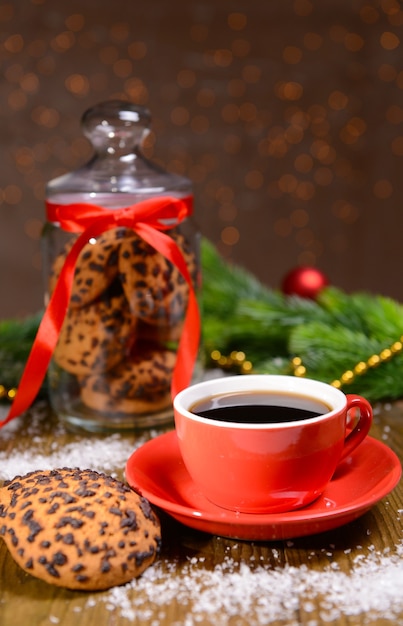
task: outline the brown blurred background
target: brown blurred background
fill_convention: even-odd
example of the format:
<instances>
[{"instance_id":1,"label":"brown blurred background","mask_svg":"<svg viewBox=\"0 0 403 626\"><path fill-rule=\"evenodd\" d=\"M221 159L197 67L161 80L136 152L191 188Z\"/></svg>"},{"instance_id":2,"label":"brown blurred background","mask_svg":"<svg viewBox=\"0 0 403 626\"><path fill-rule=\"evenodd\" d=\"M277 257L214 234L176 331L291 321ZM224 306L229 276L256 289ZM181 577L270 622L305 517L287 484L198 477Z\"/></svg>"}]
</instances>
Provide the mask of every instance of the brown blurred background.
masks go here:
<instances>
[{"instance_id":1,"label":"brown blurred background","mask_svg":"<svg viewBox=\"0 0 403 626\"><path fill-rule=\"evenodd\" d=\"M0 318L21 317L42 308L40 232L44 216L44 187L48 180L85 162L92 152L80 129L80 116L91 105L118 96L149 107L153 116L152 133L146 145L146 154L169 170L188 176L194 183L197 221L203 234L214 242L224 256L252 271L269 286L278 287L286 271L300 264L316 265L327 275L332 283L348 291L367 290L403 300L403 284L401 280L403 217L403 9L396 0L287 0L277 1L245 0L146 0L100 0L96 2L37 0L0 1L0 128L1 148L0 193Z\"/></svg>"}]
</instances>

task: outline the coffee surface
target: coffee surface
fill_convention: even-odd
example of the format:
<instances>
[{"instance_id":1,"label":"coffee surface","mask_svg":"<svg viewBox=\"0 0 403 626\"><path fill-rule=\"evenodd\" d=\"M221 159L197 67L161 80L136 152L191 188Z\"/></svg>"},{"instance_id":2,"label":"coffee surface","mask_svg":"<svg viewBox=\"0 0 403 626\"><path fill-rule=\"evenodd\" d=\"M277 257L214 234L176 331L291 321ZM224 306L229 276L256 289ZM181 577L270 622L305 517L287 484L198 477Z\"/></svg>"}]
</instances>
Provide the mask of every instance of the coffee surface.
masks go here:
<instances>
[{"instance_id":1,"label":"coffee surface","mask_svg":"<svg viewBox=\"0 0 403 626\"><path fill-rule=\"evenodd\" d=\"M330 411L331 407L317 399L306 396L271 392L242 392L213 396L197 402L190 408L191 412L199 416L214 420L239 423L280 423L291 422L309 419L322 415Z\"/></svg>"}]
</instances>

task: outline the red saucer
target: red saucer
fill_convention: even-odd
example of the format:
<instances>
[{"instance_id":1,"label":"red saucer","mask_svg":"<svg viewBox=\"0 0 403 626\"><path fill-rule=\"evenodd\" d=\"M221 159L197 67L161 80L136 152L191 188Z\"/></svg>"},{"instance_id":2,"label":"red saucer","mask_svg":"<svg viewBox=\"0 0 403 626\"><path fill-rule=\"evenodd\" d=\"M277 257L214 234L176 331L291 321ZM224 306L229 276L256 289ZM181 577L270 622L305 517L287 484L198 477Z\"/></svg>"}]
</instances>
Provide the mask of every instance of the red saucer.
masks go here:
<instances>
[{"instance_id":1,"label":"red saucer","mask_svg":"<svg viewBox=\"0 0 403 626\"><path fill-rule=\"evenodd\" d=\"M384 444L369 436L339 467L323 495L312 504L302 509L280 514L249 514L233 512L219 507L209 502L193 483L181 459L175 430L147 442L132 454L126 465L126 478L129 484L151 502L185 525L209 533L238 539L255 540L276 540L314 534L335 528L354 520L366 512L395 487L401 476L401 464L394 452Z\"/></svg>"}]
</instances>

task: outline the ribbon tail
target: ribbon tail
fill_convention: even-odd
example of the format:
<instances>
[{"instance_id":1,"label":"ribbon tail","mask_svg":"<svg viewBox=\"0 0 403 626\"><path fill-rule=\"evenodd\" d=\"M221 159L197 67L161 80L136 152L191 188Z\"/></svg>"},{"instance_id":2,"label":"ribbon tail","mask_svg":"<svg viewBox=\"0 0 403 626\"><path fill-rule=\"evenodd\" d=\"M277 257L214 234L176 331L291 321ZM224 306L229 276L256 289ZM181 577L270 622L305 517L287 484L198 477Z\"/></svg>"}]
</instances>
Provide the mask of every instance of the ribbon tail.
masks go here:
<instances>
[{"instance_id":1,"label":"ribbon tail","mask_svg":"<svg viewBox=\"0 0 403 626\"><path fill-rule=\"evenodd\" d=\"M200 338L200 314L197 299L193 287L189 293L188 307L183 329L179 344L175 366L171 384L171 393L172 399L183 389L190 384L199 348Z\"/></svg>"},{"instance_id":2,"label":"ribbon tail","mask_svg":"<svg viewBox=\"0 0 403 626\"><path fill-rule=\"evenodd\" d=\"M6 418L0 422L1 427L27 410L35 399L39 391L44 379L53 349L52 347L53 343L54 328L52 322L46 314L45 314L41 321L20 381L17 392L9 412Z\"/></svg>"},{"instance_id":3,"label":"ribbon tail","mask_svg":"<svg viewBox=\"0 0 403 626\"><path fill-rule=\"evenodd\" d=\"M141 237L173 263L179 270L187 282L189 289L189 295L187 309L181 336L179 342L175 366L171 383L171 391L172 399L180 391L190 384L198 352L201 333L201 324L200 315L197 298L194 289L192 279L189 272L187 264L181 251L174 240L168 235L160 231L156 231L147 224L141 223L136 225L136 231Z\"/></svg>"},{"instance_id":4,"label":"ribbon tail","mask_svg":"<svg viewBox=\"0 0 403 626\"><path fill-rule=\"evenodd\" d=\"M1 427L27 410L35 399L40 389L44 379L54 350L56 346L62 325L68 308L74 275L75 264L79 254L83 247L88 241L88 234L82 234L75 242L66 258L64 265L43 317L41 321L22 375L17 392L8 414L4 420L0 422Z\"/></svg>"}]
</instances>

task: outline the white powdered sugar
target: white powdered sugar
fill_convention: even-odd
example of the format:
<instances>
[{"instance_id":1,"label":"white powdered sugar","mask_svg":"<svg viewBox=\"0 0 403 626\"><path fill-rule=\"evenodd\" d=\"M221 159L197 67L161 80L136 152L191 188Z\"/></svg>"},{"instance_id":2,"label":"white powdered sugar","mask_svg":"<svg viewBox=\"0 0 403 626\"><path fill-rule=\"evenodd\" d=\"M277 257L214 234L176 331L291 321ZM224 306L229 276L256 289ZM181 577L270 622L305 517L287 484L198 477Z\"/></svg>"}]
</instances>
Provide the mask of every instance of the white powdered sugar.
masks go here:
<instances>
[{"instance_id":1,"label":"white powdered sugar","mask_svg":"<svg viewBox=\"0 0 403 626\"><path fill-rule=\"evenodd\" d=\"M49 436L45 437L41 434L43 422L47 415L46 406L39 406L33 411L29 427L30 446L21 445L15 436L20 426L19 418L11 422L0 430L0 444L10 442L10 446L5 446L5 450L0 450L0 480L10 480L17 474L21 475L37 469L44 470L66 467L79 467L83 469L87 468L115 475L123 471L126 461L136 448L143 444L151 435L129 439L121 437L118 433L94 439L90 436L79 436L71 437L72 441L60 444L59 439L65 435L64 427L60 424L55 425L56 431L51 431L55 439L49 444Z\"/></svg>"},{"instance_id":2,"label":"white powdered sugar","mask_svg":"<svg viewBox=\"0 0 403 626\"><path fill-rule=\"evenodd\" d=\"M115 434L95 442L90 440L68 443L61 449L54 443L52 451L48 454L44 454L40 445L40 440L33 440L30 450L18 450L18 459L11 459L4 452L0 452L0 480L12 479L17 474L23 475L36 469L45 470L65 467L79 467L83 469L87 468L114 475L117 466L123 469L125 461L133 451L133 443L122 440ZM120 462L124 464L119 466Z\"/></svg>"},{"instance_id":3,"label":"white powdered sugar","mask_svg":"<svg viewBox=\"0 0 403 626\"><path fill-rule=\"evenodd\" d=\"M187 615L177 625L196 626L201 623L222 626L229 623L231 617L237 617L236 625L263 626L279 620L295 625L300 623L298 616L304 615L309 626L316 626L336 620L343 616L356 616L366 613L366 624L381 617L393 624L400 623L395 620L403 611L403 543L398 546L395 554L373 553L361 559L350 573L342 572L333 564L321 570L311 569L307 565L272 568L260 565L252 568L247 562L239 564L229 557L212 570L204 569L201 559L193 558L181 566L163 561L148 569L142 577L123 587L111 589L101 599L110 611L116 611L129 620L147 620L155 626L167 618L172 603L180 605ZM319 618L308 619L314 610Z\"/></svg>"}]
</instances>

